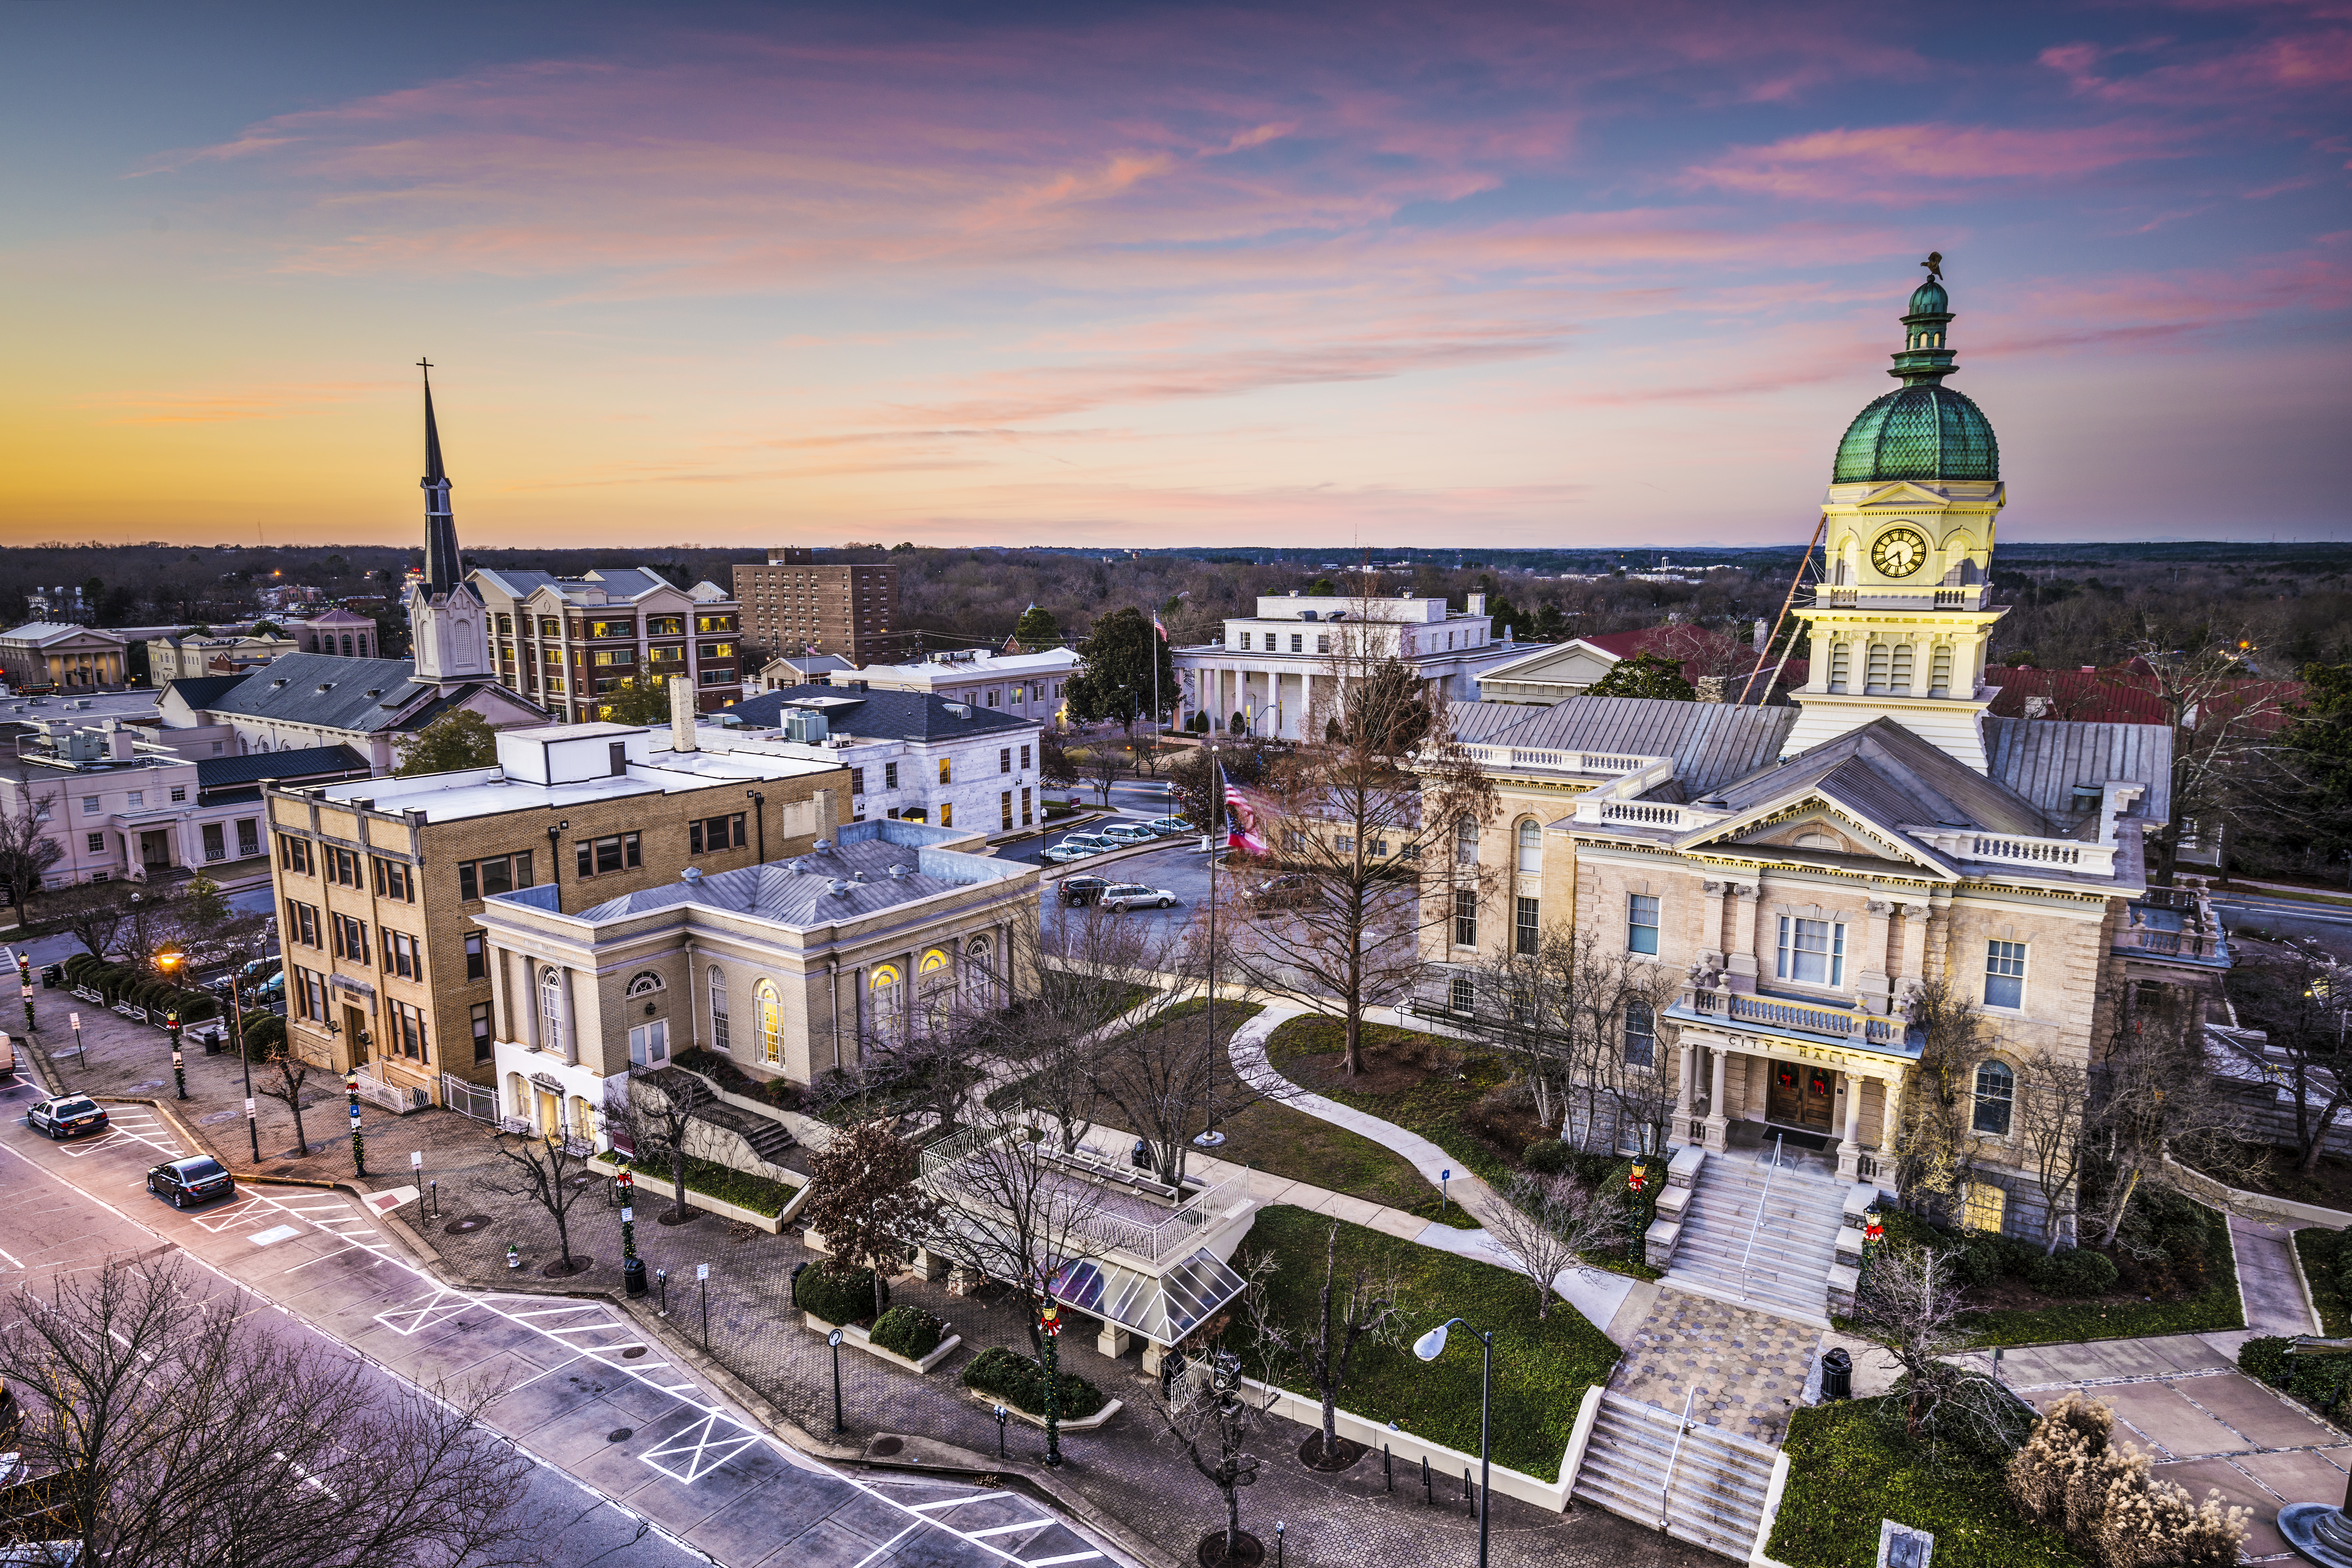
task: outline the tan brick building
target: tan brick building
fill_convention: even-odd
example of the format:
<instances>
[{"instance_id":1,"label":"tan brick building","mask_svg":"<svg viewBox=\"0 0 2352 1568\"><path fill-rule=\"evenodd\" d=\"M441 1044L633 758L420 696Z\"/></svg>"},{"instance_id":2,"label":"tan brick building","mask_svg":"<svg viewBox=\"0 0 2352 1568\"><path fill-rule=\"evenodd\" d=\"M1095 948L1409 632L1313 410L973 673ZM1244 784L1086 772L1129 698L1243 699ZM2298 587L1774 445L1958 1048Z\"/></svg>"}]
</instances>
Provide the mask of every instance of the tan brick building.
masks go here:
<instances>
[{"instance_id":1,"label":"tan brick building","mask_svg":"<svg viewBox=\"0 0 2352 1568\"><path fill-rule=\"evenodd\" d=\"M496 767L265 792L293 1046L303 1058L346 1071L354 1066L404 1090L441 1100L443 1074L480 1085L490 1083L494 1031L490 963L476 917L487 899L514 889L541 889L569 912L677 880L689 869L714 874L804 851L845 812L847 772L820 762L755 754L724 755L696 751L690 715L667 731L601 722L503 731Z\"/></svg>"},{"instance_id":2,"label":"tan brick building","mask_svg":"<svg viewBox=\"0 0 2352 1568\"><path fill-rule=\"evenodd\" d=\"M817 551L803 548L772 549L765 563L737 563L733 568L733 592L740 609L742 639L750 656L744 669L755 672L765 660L782 655L810 653L838 655L857 666L898 654L900 639L892 634L898 616L898 567L886 563L819 563Z\"/></svg>"}]
</instances>

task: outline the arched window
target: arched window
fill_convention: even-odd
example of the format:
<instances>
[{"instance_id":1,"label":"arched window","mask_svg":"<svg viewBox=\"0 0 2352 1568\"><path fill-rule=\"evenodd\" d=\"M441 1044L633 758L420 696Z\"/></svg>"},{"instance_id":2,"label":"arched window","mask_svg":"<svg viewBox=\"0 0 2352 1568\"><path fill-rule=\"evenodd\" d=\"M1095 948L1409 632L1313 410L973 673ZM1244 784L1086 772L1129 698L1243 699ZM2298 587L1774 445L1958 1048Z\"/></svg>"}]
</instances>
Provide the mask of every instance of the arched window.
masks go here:
<instances>
[{"instance_id":1,"label":"arched window","mask_svg":"<svg viewBox=\"0 0 2352 1568\"><path fill-rule=\"evenodd\" d=\"M1541 828L1536 820L1528 817L1518 824L1517 831L1517 869L1523 878L1539 875L1541 868Z\"/></svg>"},{"instance_id":2,"label":"arched window","mask_svg":"<svg viewBox=\"0 0 2352 1568\"><path fill-rule=\"evenodd\" d=\"M344 635L341 639L341 652L344 657L353 657L352 638L348 635Z\"/></svg>"},{"instance_id":3,"label":"arched window","mask_svg":"<svg viewBox=\"0 0 2352 1568\"><path fill-rule=\"evenodd\" d=\"M2014 1074L2007 1065L1997 1060L1988 1060L1980 1065L1976 1073L1972 1126L1974 1131L1994 1136L2006 1136L2010 1133L2014 1093Z\"/></svg>"},{"instance_id":4,"label":"arched window","mask_svg":"<svg viewBox=\"0 0 2352 1568\"><path fill-rule=\"evenodd\" d=\"M625 990L625 996L634 998L665 989L665 982L657 973L651 971L644 971L633 975Z\"/></svg>"},{"instance_id":5,"label":"arched window","mask_svg":"<svg viewBox=\"0 0 2352 1568\"><path fill-rule=\"evenodd\" d=\"M710 965L707 976L714 1048L721 1052L729 1051L728 993L724 973L718 965Z\"/></svg>"},{"instance_id":6,"label":"arched window","mask_svg":"<svg viewBox=\"0 0 2352 1568\"><path fill-rule=\"evenodd\" d=\"M1465 865L1477 864L1480 826L1476 818L1465 815L1457 821L1455 835L1457 863Z\"/></svg>"},{"instance_id":7,"label":"arched window","mask_svg":"<svg viewBox=\"0 0 2352 1568\"><path fill-rule=\"evenodd\" d=\"M550 966L542 971L540 987L541 1011L541 1028L540 1042L543 1048L561 1052L564 1047L565 1039L562 976L559 970Z\"/></svg>"},{"instance_id":8,"label":"arched window","mask_svg":"<svg viewBox=\"0 0 2352 1568\"><path fill-rule=\"evenodd\" d=\"M953 1011L955 973L949 954L942 949L934 948L924 952L918 961L918 992L922 1005L924 1027L935 1032L947 1027Z\"/></svg>"},{"instance_id":9,"label":"arched window","mask_svg":"<svg viewBox=\"0 0 2352 1568\"><path fill-rule=\"evenodd\" d=\"M782 1065L782 1025L780 994L772 983L762 980L755 986L754 1000L761 1062L770 1065Z\"/></svg>"},{"instance_id":10,"label":"arched window","mask_svg":"<svg viewBox=\"0 0 2352 1568\"><path fill-rule=\"evenodd\" d=\"M993 1005L997 997L997 979L994 970L992 939L984 934L967 938L964 947L965 983L968 994L974 1005L983 1006Z\"/></svg>"},{"instance_id":11,"label":"arched window","mask_svg":"<svg viewBox=\"0 0 2352 1568\"><path fill-rule=\"evenodd\" d=\"M508 1087L511 1116L527 1121L530 1118L532 1108L530 1086L523 1076L520 1072L508 1074Z\"/></svg>"}]
</instances>

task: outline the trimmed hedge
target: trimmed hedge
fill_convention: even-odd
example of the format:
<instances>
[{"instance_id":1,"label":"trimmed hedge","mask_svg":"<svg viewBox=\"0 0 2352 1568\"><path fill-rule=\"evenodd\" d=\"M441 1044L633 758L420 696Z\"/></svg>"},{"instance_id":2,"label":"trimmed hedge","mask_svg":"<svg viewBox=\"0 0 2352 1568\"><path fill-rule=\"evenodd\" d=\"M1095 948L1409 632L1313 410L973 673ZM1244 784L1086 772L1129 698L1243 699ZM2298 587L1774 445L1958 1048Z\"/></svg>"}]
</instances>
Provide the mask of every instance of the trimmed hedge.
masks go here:
<instances>
[{"instance_id":1,"label":"trimmed hedge","mask_svg":"<svg viewBox=\"0 0 2352 1568\"><path fill-rule=\"evenodd\" d=\"M801 1087L782 1078L760 1079L742 1070L730 1058L698 1046L673 1055L672 1064L702 1076L727 1091L783 1110L799 1110L803 1098Z\"/></svg>"},{"instance_id":2,"label":"trimmed hedge","mask_svg":"<svg viewBox=\"0 0 2352 1568\"><path fill-rule=\"evenodd\" d=\"M889 1309L874 1323L869 1334L871 1343L917 1362L935 1351L945 1336L945 1324L936 1315L918 1307L901 1306Z\"/></svg>"},{"instance_id":3,"label":"trimmed hedge","mask_svg":"<svg viewBox=\"0 0 2352 1568\"><path fill-rule=\"evenodd\" d=\"M2333 1418L2339 1418L2352 1388L2352 1359L2339 1356L2296 1356L2287 1353L2288 1339L2275 1336L2257 1336L2247 1341L2238 1352L2239 1370Z\"/></svg>"},{"instance_id":4,"label":"trimmed hedge","mask_svg":"<svg viewBox=\"0 0 2352 1568\"><path fill-rule=\"evenodd\" d=\"M272 1013L247 1013L243 1019L242 1033L246 1055L248 1061L257 1063L268 1061L287 1046L288 1036L286 1021Z\"/></svg>"},{"instance_id":5,"label":"trimmed hedge","mask_svg":"<svg viewBox=\"0 0 2352 1568\"><path fill-rule=\"evenodd\" d=\"M964 1367L961 1379L966 1386L993 1396L1034 1416L1045 1417L1048 1386L1044 1369L1037 1363L1004 1346L992 1346L981 1352ZM1063 1371L1056 1379L1058 1419L1081 1420L1098 1413L1108 1401L1099 1389L1075 1374Z\"/></svg>"},{"instance_id":6,"label":"trimmed hedge","mask_svg":"<svg viewBox=\"0 0 2352 1568\"><path fill-rule=\"evenodd\" d=\"M795 1191L791 1186L709 1161L690 1157L686 1162L685 1184L689 1191L769 1216L778 1216ZM670 1163L666 1158L647 1160L633 1167L640 1190L674 1201Z\"/></svg>"},{"instance_id":7,"label":"trimmed hedge","mask_svg":"<svg viewBox=\"0 0 2352 1568\"><path fill-rule=\"evenodd\" d=\"M2347 1246L2352 1233L2306 1226L2294 1232L2294 1242L2326 1334L2344 1336L2352 1321L2352 1246Z\"/></svg>"},{"instance_id":8,"label":"trimmed hedge","mask_svg":"<svg viewBox=\"0 0 2352 1568\"><path fill-rule=\"evenodd\" d=\"M799 1268L793 1277L793 1295L795 1307L835 1325L864 1323L875 1317L876 1290L874 1271L864 1268L836 1271L823 1260ZM889 1297L888 1282L882 1282L881 1299L887 1307Z\"/></svg>"},{"instance_id":9,"label":"trimmed hedge","mask_svg":"<svg viewBox=\"0 0 2352 1568\"><path fill-rule=\"evenodd\" d=\"M218 1000L205 991L174 986L159 979L140 964L104 963L84 952L66 961L65 974L69 984L98 989L109 1007L124 1003L153 1012L179 1011L184 1025L210 1020L222 1011Z\"/></svg>"}]
</instances>

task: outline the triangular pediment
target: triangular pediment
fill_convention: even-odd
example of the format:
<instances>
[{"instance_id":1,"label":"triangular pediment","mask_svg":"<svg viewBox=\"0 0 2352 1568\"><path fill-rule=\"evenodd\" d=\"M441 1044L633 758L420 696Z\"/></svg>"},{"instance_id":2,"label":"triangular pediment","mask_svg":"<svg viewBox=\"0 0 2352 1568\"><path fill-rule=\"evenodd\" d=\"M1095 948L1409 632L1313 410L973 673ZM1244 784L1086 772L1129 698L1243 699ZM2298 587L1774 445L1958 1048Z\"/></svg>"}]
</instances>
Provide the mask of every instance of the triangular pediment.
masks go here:
<instances>
[{"instance_id":1,"label":"triangular pediment","mask_svg":"<svg viewBox=\"0 0 2352 1568\"><path fill-rule=\"evenodd\" d=\"M1882 486L1867 494L1858 504L1864 509L1882 507L1914 509L1931 507L1940 509L1949 503L1948 497L1908 481L1895 481Z\"/></svg>"},{"instance_id":2,"label":"triangular pediment","mask_svg":"<svg viewBox=\"0 0 2352 1568\"><path fill-rule=\"evenodd\" d=\"M1832 863L1875 859L1901 867L1909 874L1927 872L1941 879L1958 880L1956 867L1890 822L1882 822L1864 808L1817 786L1808 786L1687 836L1677 844L1678 850L1700 853L1713 851L1769 859L1779 856L1798 863L1824 857L1834 858Z\"/></svg>"}]
</instances>

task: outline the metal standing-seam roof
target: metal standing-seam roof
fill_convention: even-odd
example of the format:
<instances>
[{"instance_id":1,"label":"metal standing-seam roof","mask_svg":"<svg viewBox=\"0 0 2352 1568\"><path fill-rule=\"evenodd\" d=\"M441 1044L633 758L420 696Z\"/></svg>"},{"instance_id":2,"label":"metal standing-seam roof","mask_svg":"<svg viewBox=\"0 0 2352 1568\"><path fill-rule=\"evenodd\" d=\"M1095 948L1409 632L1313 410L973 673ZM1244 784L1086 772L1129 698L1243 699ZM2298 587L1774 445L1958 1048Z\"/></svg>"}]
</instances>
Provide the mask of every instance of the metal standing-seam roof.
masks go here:
<instances>
[{"instance_id":1,"label":"metal standing-seam roof","mask_svg":"<svg viewBox=\"0 0 2352 1568\"><path fill-rule=\"evenodd\" d=\"M824 714L831 730L865 738L950 742L992 733L1040 730L1041 721L972 705L952 703L950 699L923 691L867 689L838 685L801 685L748 698L722 710L745 727L770 728L781 726L784 710L794 706L809 706Z\"/></svg>"},{"instance_id":2,"label":"metal standing-seam roof","mask_svg":"<svg viewBox=\"0 0 2352 1568\"><path fill-rule=\"evenodd\" d=\"M334 773L366 774L373 772L367 761L342 745L327 745L197 760L199 787L206 791L256 782L261 779L300 780Z\"/></svg>"},{"instance_id":3,"label":"metal standing-seam roof","mask_svg":"<svg viewBox=\"0 0 2352 1568\"><path fill-rule=\"evenodd\" d=\"M1981 775L1891 719L1883 716L1776 766L1753 773L1714 793L1713 799L1735 813L1747 811L1814 786L1834 794L1883 825L1965 827L2032 837L2050 836L2054 831L2038 806L1999 780Z\"/></svg>"},{"instance_id":4,"label":"metal standing-seam roof","mask_svg":"<svg viewBox=\"0 0 2352 1568\"><path fill-rule=\"evenodd\" d=\"M1547 709L1518 710L1529 715L1520 725L1504 727L1478 739L1486 743L1674 758L1674 779L1652 798L1685 799L1711 792L1773 763L1799 714L1795 708L1644 699L1578 696Z\"/></svg>"},{"instance_id":5,"label":"metal standing-seam roof","mask_svg":"<svg viewBox=\"0 0 2352 1568\"><path fill-rule=\"evenodd\" d=\"M2120 780L2145 784L2147 792L2122 815L2157 826L2169 821L2173 733L2168 726L1988 717L1984 721L1984 739L1992 776L2047 814L2060 817L2072 811L2071 793L2076 785L2097 786Z\"/></svg>"}]
</instances>

